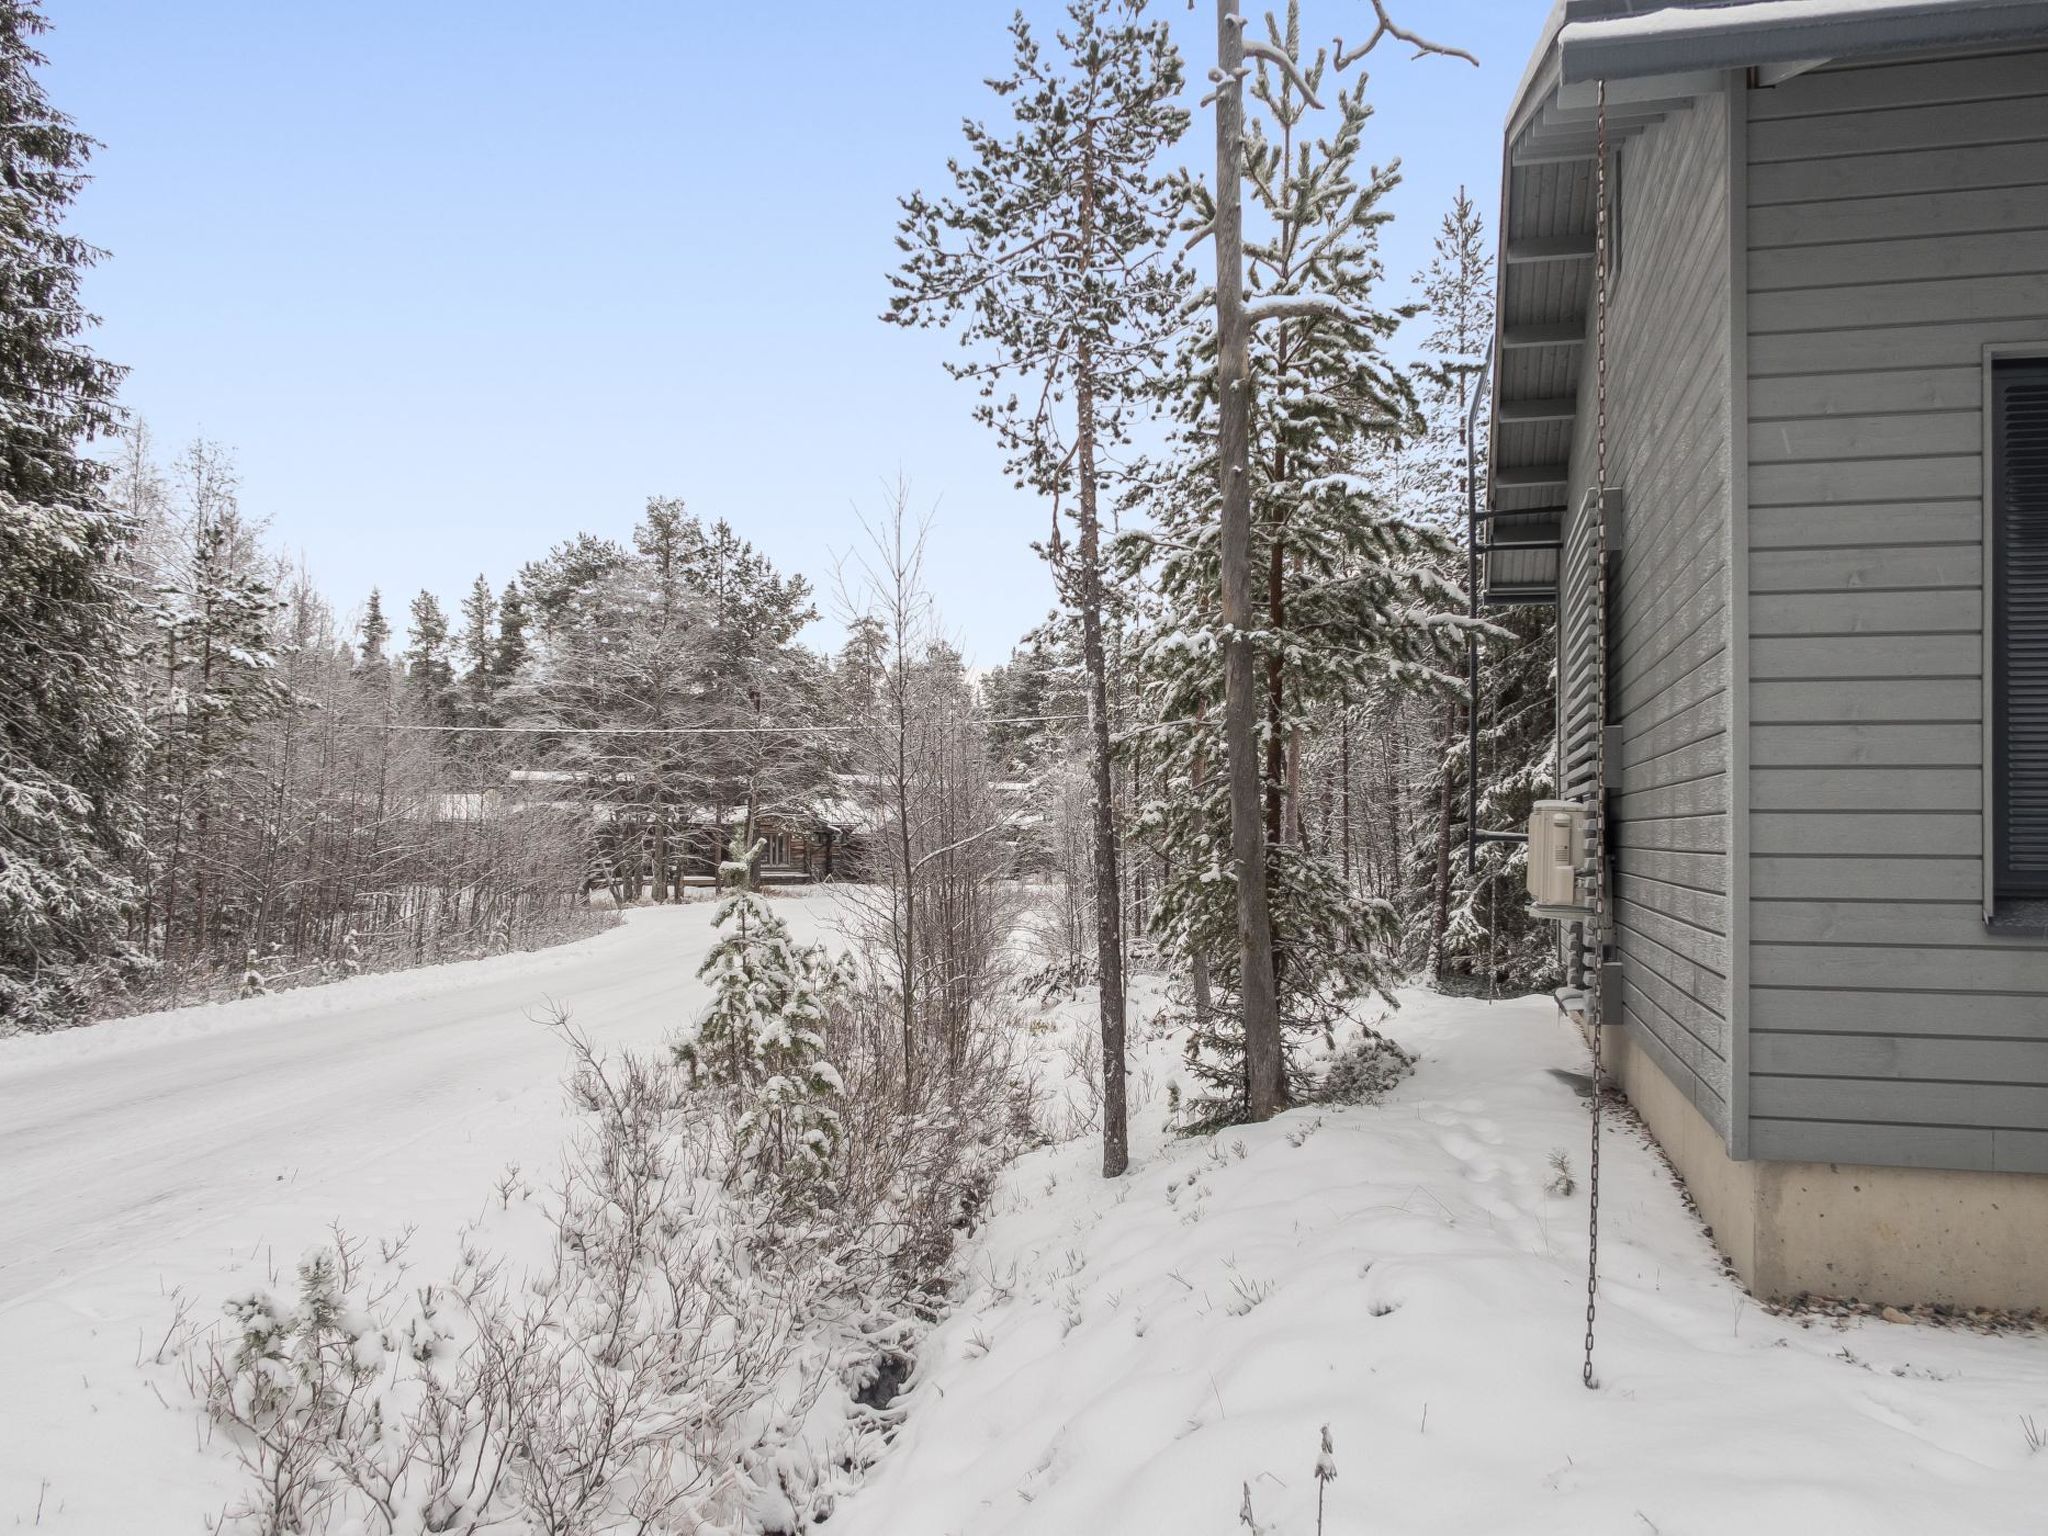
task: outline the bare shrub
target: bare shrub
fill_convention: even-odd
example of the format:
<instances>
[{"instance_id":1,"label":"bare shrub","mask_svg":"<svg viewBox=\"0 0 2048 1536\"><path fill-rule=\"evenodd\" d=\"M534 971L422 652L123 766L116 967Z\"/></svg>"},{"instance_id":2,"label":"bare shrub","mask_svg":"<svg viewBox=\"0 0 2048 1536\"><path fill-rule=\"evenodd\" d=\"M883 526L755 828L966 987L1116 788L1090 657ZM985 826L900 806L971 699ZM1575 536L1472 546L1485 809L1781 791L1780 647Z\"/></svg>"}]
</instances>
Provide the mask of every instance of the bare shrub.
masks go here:
<instances>
[{"instance_id":1,"label":"bare shrub","mask_svg":"<svg viewBox=\"0 0 2048 1536\"><path fill-rule=\"evenodd\" d=\"M824 1392L837 1389L854 1439L893 1432L918 1336L937 1313L956 1238L974 1225L1014 1141L1008 1032L991 1010L904 1104L896 998L870 977L834 1006L828 1032L847 1087L830 1202L807 1208L735 1196L728 1177L739 1150L739 1108L731 1095L697 1090L673 1055L600 1054L585 1034L555 1020L575 1059L568 1092L585 1117L548 1204L548 1259L523 1279L473 1240L445 1283L410 1287L401 1247L367 1265L362 1242L341 1233L302 1261L292 1298L253 1293L230 1301L225 1324L183 1342L191 1386L248 1470L248 1493L226 1511L226 1530L308 1536L344 1530L462 1532L522 1529L559 1536L737 1526L765 1499L804 1520L826 1511L854 1469L780 1453Z\"/></svg>"},{"instance_id":2,"label":"bare shrub","mask_svg":"<svg viewBox=\"0 0 2048 1536\"><path fill-rule=\"evenodd\" d=\"M518 1522L551 1536L677 1528L685 1508L692 1521L735 1520L753 1491L743 1460L772 1413L800 1415L824 1384L818 1359L798 1359L799 1324L824 1288L828 1256L759 1229L721 1192L722 1133L690 1098L684 1072L663 1059L626 1055L606 1060L564 1023L577 1063L570 1091L590 1118L568 1153L552 1210L550 1261L523 1282L472 1244L447 1283L402 1294L402 1274L368 1275L360 1242L342 1235L301 1261L294 1301L254 1293L227 1303L229 1326L197 1341L187 1355L194 1388L215 1421L229 1429L253 1487L228 1513L232 1528L275 1536L351 1528L398 1530L406 1511L417 1510L426 1531L473 1532Z\"/></svg>"},{"instance_id":3,"label":"bare shrub","mask_svg":"<svg viewBox=\"0 0 2048 1536\"><path fill-rule=\"evenodd\" d=\"M978 1224L1002 1162L1033 1134L1030 1093L1012 1068L1015 901L1004 813L990 790L987 737L960 661L937 640L916 569L920 533L905 526L900 497L874 534L858 615L877 643L860 729L845 740L847 790L867 814L862 887L844 888L852 964L822 1011L819 1034L841 1088L828 1165L805 1201L776 1200L733 1173L749 1134L745 1095L712 1081L699 1088L679 1054L603 1056L563 1019L555 1021L576 1056L570 1094L585 1118L549 1203L549 1258L527 1279L472 1246L450 1281L399 1304L359 1300L352 1256L309 1260L318 1282L290 1307L256 1296L236 1316L237 1335L199 1340L192 1351L197 1389L248 1465L256 1491L231 1515L242 1531L311 1536L338 1530L532 1531L557 1536L752 1528L772 1509L775 1529L800 1529L819 1518L899 1421L920 1335L944 1304L957 1237ZM827 1456L802 1443L805 1418L829 1405L844 1430Z\"/></svg>"},{"instance_id":4,"label":"bare shrub","mask_svg":"<svg viewBox=\"0 0 2048 1536\"><path fill-rule=\"evenodd\" d=\"M943 1272L957 1237L977 1225L997 1173L1019 1143L1010 1030L990 1020L964 1033L957 1069L922 1075L907 1109L902 1100L897 1002L892 990L870 977L852 987L831 1019L830 1049L846 1086L835 1220L849 1267L867 1282L904 1295L923 1295Z\"/></svg>"}]
</instances>

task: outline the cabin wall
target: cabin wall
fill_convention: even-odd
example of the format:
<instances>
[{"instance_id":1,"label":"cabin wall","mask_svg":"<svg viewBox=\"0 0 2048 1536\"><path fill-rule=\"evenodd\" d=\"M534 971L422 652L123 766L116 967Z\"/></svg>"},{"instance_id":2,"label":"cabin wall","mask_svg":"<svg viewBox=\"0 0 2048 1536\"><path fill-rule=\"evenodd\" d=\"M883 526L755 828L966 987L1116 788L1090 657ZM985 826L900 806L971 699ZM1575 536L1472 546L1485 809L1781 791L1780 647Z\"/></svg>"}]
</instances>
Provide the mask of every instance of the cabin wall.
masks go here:
<instances>
[{"instance_id":1,"label":"cabin wall","mask_svg":"<svg viewBox=\"0 0 2048 1536\"><path fill-rule=\"evenodd\" d=\"M2048 342L2048 51L1824 69L1745 95L1748 469L1749 1153L1763 1159L2013 1172L2048 1172L2048 939L1992 933L1983 922L1984 350L1988 343Z\"/></svg>"},{"instance_id":2,"label":"cabin wall","mask_svg":"<svg viewBox=\"0 0 2048 1536\"><path fill-rule=\"evenodd\" d=\"M1610 582L1608 720L1617 728L1607 767L1615 858L1612 897L1620 973L1619 1005L1631 1049L1650 1059L1725 1141L1731 1126L1729 849L1730 845L1729 314L1730 309L1728 99L1713 95L1653 125L1620 150L1620 266L1609 282L1608 483L1623 493L1609 543L1621 550ZM1588 347L1572 454L1568 524L1583 521L1595 474L1595 361ZM1586 609L1583 595L1566 590L1564 613Z\"/></svg>"}]
</instances>

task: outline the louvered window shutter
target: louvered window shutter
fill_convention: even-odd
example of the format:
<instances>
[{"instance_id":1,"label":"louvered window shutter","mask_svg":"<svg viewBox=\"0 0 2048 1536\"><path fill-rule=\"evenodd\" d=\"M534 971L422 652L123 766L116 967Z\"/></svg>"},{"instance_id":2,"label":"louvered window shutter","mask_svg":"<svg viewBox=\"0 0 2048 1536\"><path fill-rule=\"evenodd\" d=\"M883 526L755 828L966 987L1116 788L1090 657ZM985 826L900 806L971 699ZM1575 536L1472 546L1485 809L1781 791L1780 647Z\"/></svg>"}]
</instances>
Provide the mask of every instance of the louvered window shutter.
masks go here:
<instances>
[{"instance_id":1,"label":"louvered window shutter","mask_svg":"<svg viewBox=\"0 0 2048 1536\"><path fill-rule=\"evenodd\" d=\"M2048 358L1996 361L1993 376L1994 702L1994 793L1995 833L1993 889L1996 898L2048 898Z\"/></svg>"},{"instance_id":2,"label":"louvered window shutter","mask_svg":"<svg viewBox=\"0 0 2048 1536\"><path fill-rule=\"evenodd\" d=\"M1600 792L1597 770L1598 736L1606 723L1602 716L1603 669L1608 661L1601 653L1602 628L1599 611L1599 554L1592 492L1587 492L1566 527L1561 565L1558 633L1560 765L1559 782L1563 798L1591 802ZM1618 773L1619 764L1609 764L1610 777Z\"/></svg>"}]
</instances>

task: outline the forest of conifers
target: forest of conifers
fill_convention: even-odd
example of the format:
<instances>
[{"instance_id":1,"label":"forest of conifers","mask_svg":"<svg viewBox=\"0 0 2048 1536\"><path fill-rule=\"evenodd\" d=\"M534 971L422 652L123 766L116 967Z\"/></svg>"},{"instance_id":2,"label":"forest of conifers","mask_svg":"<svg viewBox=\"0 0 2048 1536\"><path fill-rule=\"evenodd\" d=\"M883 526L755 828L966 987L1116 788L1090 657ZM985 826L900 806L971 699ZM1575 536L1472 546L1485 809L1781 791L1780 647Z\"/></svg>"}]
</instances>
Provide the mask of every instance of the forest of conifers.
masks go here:
<instances>
[{"instance_id":1,"label":"forest of conifers","mask_svg":"<svg viewBox=\"0 0 2048 1536\"><path fill-rule=\"evenodd\" d=\"M838 839L836 875L971 878L1033 888L1047 905L1035 965L1074 982L1148 949L1185 977L1196 1036L1228 1058L1232 939L1214 523L1216 347L1212 301L1178 253L1215 218L1199 180L1157 170L1187 129L1180 64L1161 25L1086 4L1053 61L1019 22L1010 137L972 126L954 197L905 196L890 321L961 328L968 381L1020 480L1049 496L1058 609L999 665L976 667L952 645L924 576L914 490L885 491L827 570L778 571L733 521L654 493L621 539L565 528L500 588L481 577L453 608L426 591L340 606L269 532L269 508L244 505L231 449L204 440L166 451L119 405L119 369L93 356L76 280L97 253L62 227L92 144L43 100L30 53L0 79L15 120L40 125L10 236L47 276L46 292L0 316L12 398L0 659L24 684L4 707L7 936L0 943L0 1031L47 1029L113 1012L547 943L600 926L619 903L676 900L724 842L787 826ZM1389 277L1376 246L1399 170L1364 163L1365 90L1346 88L1290 26L1275 29L1249 91L1262 112L1246 141L1259 786L1283 1017L1301 1031L1404 974L1493 985L1539 981L1550 962L1519 901L1519 852L1495 842L1466 859L1467 724L1480 736L1480 824L1518 827L1549 774L1551 639L1542 613L1469 620L1464 588L1465 423L1490 335L1493 276L1479 215L1460 193L1421 272ZM1465 697L1464 648L1475 638L1489 655L1479 698ZM1331 96L1330 127L1304 128L1309 89ZM591 507L592 523L621 528L629 509Z\"/></svg>"}]
</instances>

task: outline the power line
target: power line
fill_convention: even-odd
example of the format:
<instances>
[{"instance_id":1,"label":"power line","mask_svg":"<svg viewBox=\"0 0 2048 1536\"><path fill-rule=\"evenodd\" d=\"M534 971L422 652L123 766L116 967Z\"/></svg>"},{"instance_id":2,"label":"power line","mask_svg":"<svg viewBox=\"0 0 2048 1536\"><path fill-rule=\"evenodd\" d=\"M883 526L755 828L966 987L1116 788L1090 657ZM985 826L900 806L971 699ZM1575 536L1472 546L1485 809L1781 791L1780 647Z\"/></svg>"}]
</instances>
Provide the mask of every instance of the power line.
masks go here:
<instances>
[{"instance_id":1,"label":"power line","mask_svg":"<svg viewBox=\"0 0 2048 1536\"><path fill-rule=\"evenodd\" d=\"M385 722L368 724L376 730L423 733L559 735L643 735L684 736L729 735L844 734L868 731L871 727L852 725L835 726L811 724L720 727L687 726L683 727L581 727L549 725L486 726L474 725L437 725ZM1082 720L1088 718L1083 712L1029 717L1000 717L977 722L984 725L1020 725Z\"/></svg>"}]
</instances>

